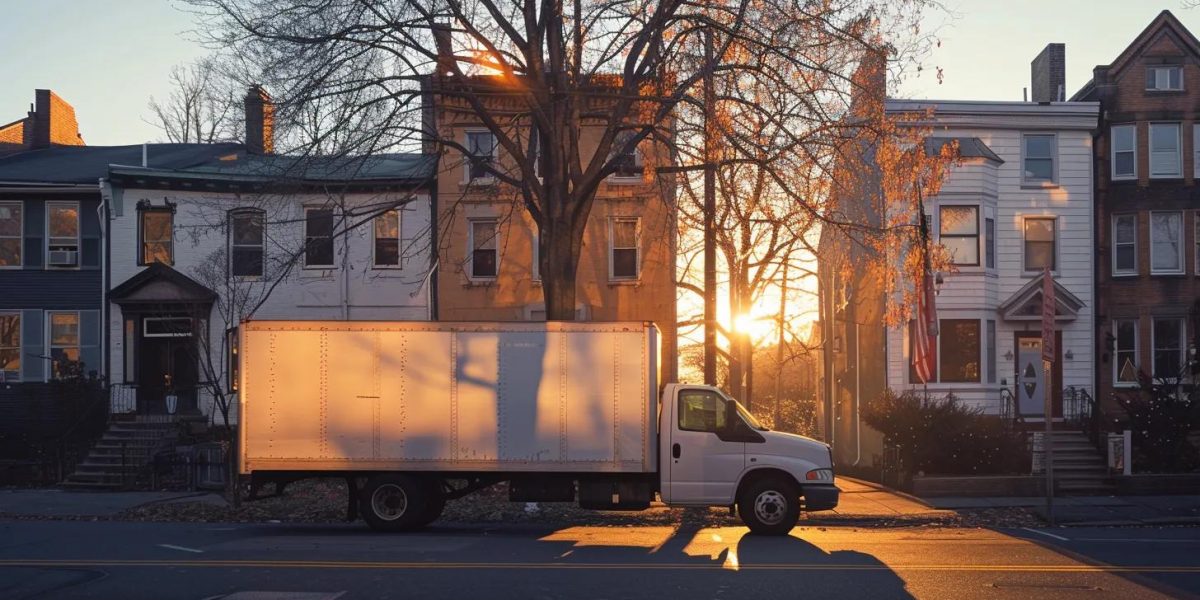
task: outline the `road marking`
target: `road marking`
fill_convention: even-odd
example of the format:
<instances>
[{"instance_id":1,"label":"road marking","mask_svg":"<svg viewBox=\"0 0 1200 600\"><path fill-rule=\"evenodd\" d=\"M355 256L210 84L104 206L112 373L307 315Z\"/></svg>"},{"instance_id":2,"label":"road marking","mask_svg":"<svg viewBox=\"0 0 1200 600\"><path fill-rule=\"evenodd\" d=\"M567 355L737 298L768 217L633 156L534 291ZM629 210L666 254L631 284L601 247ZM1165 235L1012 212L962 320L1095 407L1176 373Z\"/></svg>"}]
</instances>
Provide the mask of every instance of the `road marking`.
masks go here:
<instances>
[{"instance_id":1,"label":"road marking","mask_svg":"<svg viewBox=\"0 0 1200 600\"><path fill-rule=\"evenodd\" d=\"M523 570L545 569L558 570L721 570L729 568L725 564L702 563L544 563L487 562L469 563L313 561L251 560L98 560L0 559L0 567L143 567L204 568L321 569L472 570L518 569ZM868 564L836 563L785 564L741 564L739 570L782 571L943 571L1061 573L1200 573L1200 566L1161 566L1153 565L1131 566L1072 564Z\"/></svg>"},{"instance_id":2,"label":"road marking","mask_svg":"<svg viewBox=\"0 0 1200 600\"><path fill-rule=\"evenodd\" d=\"M1177 543L1200 544L1200 539L1165 539L1143 538L1075 538L1074 541L1081 542L1120 542L1143 543Z\"/></svg>"},{"instance_id":3,"label":"road marking","mask_svg":"<svg viewBox=\"0 0 1200 600\"><path fill-rule=\"evenodd\" d=\"M202 553L205 551L198 549L190 548L176 545L168 544L158 544L158 546L165 548L176 550L189 552L196 553Z\"/></svg>"},{"instance_id":4,"label":"road marking","mask_svg":"<svg viewBox=\"0 0 1200 600\"><path fill-rule=\"evenodd\" d=\"M1026 527L1022 527L1021 529L1028 532L1041 535L1055 539L1061 541L1071 541L1069 538L1046 532L1037 530L1030 528Z\"/></svg>"}]
</instances>

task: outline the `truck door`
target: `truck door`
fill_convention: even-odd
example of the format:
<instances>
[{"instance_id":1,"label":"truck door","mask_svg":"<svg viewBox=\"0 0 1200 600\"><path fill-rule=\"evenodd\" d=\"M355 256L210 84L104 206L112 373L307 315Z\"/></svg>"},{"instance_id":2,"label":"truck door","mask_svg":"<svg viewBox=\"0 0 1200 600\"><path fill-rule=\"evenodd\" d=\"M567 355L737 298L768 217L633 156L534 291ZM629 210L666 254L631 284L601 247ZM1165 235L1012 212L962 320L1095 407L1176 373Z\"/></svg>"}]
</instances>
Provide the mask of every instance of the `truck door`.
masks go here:
<instances>
[{"instance_id":1,"label":"truck door","mask_svg":"<svg viewBox=\"0 0 1200 600\"><path fill-rule=\"evenodd\" d=\"M672 504L689 504L702 505L725 504L732 500L737 479L744 467L745 455L745 443L740 441L725 441L718 435L725 429L727 417L732 413L725 408L725 398L714 390L701 388L681 388L675 398L676 406L674 423L670 427L671 443L670 454L663 459L669 462L670 491L668 501Z\"/></svg>"}]
</instances>

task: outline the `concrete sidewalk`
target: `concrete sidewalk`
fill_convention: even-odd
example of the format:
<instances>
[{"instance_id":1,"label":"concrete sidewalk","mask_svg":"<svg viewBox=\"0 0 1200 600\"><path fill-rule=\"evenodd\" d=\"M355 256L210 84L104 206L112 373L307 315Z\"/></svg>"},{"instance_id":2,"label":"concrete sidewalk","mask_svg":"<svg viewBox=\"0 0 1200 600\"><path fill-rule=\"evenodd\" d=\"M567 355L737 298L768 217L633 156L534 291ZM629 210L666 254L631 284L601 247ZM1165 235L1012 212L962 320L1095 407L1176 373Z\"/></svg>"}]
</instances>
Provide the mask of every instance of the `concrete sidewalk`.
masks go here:
<instances>
[{"instance_id":1,"label":"concrete sidewalk","mask_svg":"<svg viewBox=\"0 0 1200 600\"><path fill-rule=\"evenodd\" d=\"M100 491L95 492L51 489L27 489L23 490L0 490L0 516L67 517L110 517L132 508L148 504L183 501L217 503L224 504L224 500L219 495L207 492L150 492L140 491L122 492Z\"/></svg>"},{"instance_id":2,"label":"concrete sidewalk","mask_svg":"<svg viewBox=\"0 0 1200 600\"><path fill-rule=\"evenodd\" d=\"M952 515L954 511L932 506L918 498L874 483L848 477L838 476L835 483L841 491L838 505L832 512L842 515L887 517L906 516L926 516L932 517Z\"/></svg>"},{"instance_id":3,"label":"concrete sidewalk","mask_svg":"<svg viewBox=\"0 0 1200 600\"><path fill-rule=\"evenodd\" d=\"M1200 524L1200 495L1174 495L1170 496L1062 496L1054 498L1055 518L1057 523L1081 525L1177 525ZM1013 507L1030 509L1040 517L1046 518L1046 501L1044 497L934 497L922 499L929 505L941 509L964 511L984 509Z\"/></svg>"}]
</instances>

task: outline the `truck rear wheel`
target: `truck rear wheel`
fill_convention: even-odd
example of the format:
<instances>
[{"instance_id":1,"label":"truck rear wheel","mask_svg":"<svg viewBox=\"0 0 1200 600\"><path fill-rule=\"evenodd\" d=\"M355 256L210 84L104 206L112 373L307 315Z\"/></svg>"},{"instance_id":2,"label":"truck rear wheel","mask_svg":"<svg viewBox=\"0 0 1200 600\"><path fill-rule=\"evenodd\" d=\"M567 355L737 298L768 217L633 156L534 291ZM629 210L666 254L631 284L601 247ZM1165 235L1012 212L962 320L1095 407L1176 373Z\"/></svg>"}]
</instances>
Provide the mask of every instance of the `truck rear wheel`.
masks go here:
<instances>
[{"instance_id":1,"label":"truck rear wheel","mask_svg":"<svg viewBox=\"0 0 1200 600\"><path fill-rule=\"evenodd\" d=\"M800 512L800 492L791 482L778 478L768 478L753 482L745 488L738 500L738 512L743 521L752 533L763 535L787 535L798 521Z\"/></svg>"},{"instance_id":2,"label":"truck rear wheel","mask_svg":"<svg viewBox=\"0 0 1200 600\"><path fill-rule=\"evenodd\" d=\"M426 520L432 498L432 489L428 482L412 476L400 474L384 474L371 477L362 491L360 510L365 521L373 530L393 532L414 530L424 526L433 519Z\"/></svg>"}]
</instances>

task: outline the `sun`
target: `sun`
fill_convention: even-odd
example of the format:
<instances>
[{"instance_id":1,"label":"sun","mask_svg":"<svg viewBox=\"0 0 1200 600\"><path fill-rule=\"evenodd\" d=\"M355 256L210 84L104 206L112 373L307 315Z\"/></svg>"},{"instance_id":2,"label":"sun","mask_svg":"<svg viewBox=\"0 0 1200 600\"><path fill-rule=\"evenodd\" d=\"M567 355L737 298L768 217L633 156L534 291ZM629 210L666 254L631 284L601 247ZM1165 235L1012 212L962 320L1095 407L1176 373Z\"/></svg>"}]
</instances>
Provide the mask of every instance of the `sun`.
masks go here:
<instances>
[{"instance_id":1,"label":"sun","mask_svg":"<svg viewBox=\"0 0 1200 600\"><path fill-rule=\"evenodd\" d=\"M744 313L734 317L733 329L740 333L748 334L753 341L762 341L767 337L774 333L774 322L770 318L762 317L757 317L748 313Z\"/></svg>"}]
</instances>

